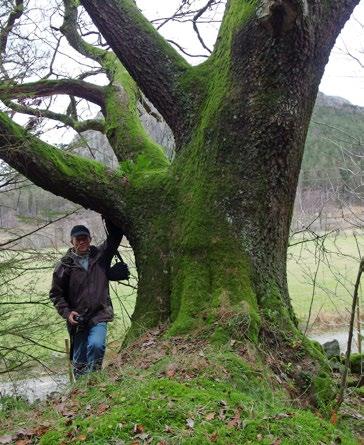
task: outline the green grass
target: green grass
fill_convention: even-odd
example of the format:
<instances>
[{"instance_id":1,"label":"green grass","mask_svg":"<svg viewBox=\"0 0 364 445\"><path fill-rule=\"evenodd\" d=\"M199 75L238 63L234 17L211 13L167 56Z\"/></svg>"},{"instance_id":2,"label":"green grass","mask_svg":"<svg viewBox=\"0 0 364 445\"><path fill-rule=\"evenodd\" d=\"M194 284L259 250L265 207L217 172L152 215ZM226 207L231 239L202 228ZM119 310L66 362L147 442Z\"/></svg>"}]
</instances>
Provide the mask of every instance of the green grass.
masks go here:
<instances>
[{"instance_id":1,"label":"green grass","mask_svg":"<svg viewBox=\"0 0 364 445\"><path fill-rule=\"evenodd\" d=\"M119 365L80 381L64 402L39 404L31 407L22 401L10 398L2 399L0 413L0 436L28 426L49 425L49 431L33 442L48 445L64 443L81 444L97 444L146 443L176 445L181 444L202 445L212 443L221 444L255 444L310 445L340 443L349 445L358 443L348 431L333 426L317 413L294 406L284 386L289 389L290 383L279 385L267 368L259 360L259 354L254 354L254 362L248 362L234 352L214 346L190 354L182 348L176 353L172 346L161 349L160 355L146 366L136 345L133 359L139 358L139 363L133 363L132 356L128 365ZM326 314L344 313L350 302L350 293L336 284L345 278L349 291L357 272L357 250L354 237L350 233L325 239L324 246L326 250L317 275L317 292L314 311L320 308ZM312 254L313 242L291 247L289 253L289 276L291 293L296 311L303 318L308 310L312 288L309 277L314 273L317 262ZM30 256L26 262L22 256L16 256L17 266L23 264L44 268L27 272L11 286L15 295L24 296L24 290L47 294L50 283L52 266L56 257L44 252L38 257ZM132 311L135 296L128 296L131 290L121 287L113 290L113 298L117 319L110 327L109 363L113 361L128 323L123 307L118 301L118 294L128 311ZM42 321L48 321L49 329L42 333L49 344L63 346L63 339L66 335L63 324L52 307L40 308L29 306L28 315L36 319L43 310ZM11 322L20 320L26 309L20 308L13 311ZM63 404L72 414L71 420L59 412ZM144 357L153 356L153 350L144 352ZM178 369L167 376L172 365ZM323 291L324 287L330 289L331 295ZM13 254L6 258L14 261ZM330 253L335 249L341 254Z\"/></svg>"},{"instance_id":2,"label":"green grass","mask_svg":"<svg viewBox=\"0 0 364 445\"><path fill-rule=\"evenodd\" d=\"M189 377L184 376L185 369L177 368L176 376L166 377L166 370L175 363L173 355L167 355L146 370L130 365L120 368L118 376L114 374L112 379L104 373L92 376L91 381L80 381L65 403L39 409L38 422L50 422L51 428L40 440L39 444L54 445L61 443L113 444L124 443L166 443L170 445L185 444L201 445L211 443L224 444L254 444L311 445L337 443L349 445L358 443L349 432L340 430L311 411L293 407L286 393L272 382L272 377L267 370L257 368L256 363L252 367L240 357L231 351L221 351L209 348L204 351L204 365ZM59 407L64 411L65 406L75 414L71 421L59 414ZM188 359L195 360L197 355L185 354L185 364L188 369Z\"/></svg>"}]
</instances>

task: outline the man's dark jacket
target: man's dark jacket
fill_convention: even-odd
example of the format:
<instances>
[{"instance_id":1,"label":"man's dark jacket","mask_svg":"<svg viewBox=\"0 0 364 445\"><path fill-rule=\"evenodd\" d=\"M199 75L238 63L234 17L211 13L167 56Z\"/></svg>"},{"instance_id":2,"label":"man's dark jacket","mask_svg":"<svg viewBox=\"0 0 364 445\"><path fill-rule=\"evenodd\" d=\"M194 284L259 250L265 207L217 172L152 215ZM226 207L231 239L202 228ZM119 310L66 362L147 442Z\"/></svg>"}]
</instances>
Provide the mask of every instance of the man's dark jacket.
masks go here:
<instances>
[{"instance_id":1,"label":"man's dark jacket","mask_svg":"<svg viewBox=\"0 0 364 445\"><path fill-rule=\"evenodd\" d=\"M70 248L66 254L56 266L53 275L52 285L49 295L59 314L67 320L71 311L76 311L80 314L85 314L89 325L91 326L101 322L113 321L113 310L109 292L109 286L107 274L112 259L121 241L123 234L119 231L115 231L109 234L105 242L99 246L90 246L88 270L86 271L78 262L76 256Z\"/></svg>"}]
</instances>

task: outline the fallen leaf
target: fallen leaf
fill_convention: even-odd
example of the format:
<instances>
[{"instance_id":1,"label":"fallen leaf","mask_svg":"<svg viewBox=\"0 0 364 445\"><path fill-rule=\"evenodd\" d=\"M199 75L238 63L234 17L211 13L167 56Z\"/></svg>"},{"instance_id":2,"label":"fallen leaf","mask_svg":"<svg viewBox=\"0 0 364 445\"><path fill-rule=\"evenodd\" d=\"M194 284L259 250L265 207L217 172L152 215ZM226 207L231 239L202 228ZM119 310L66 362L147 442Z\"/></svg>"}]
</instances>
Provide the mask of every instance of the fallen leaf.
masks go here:
<instances>
[{"instance_id":1,"label":"fallen leaf","mask_svg":"<svg viewBox=\"0 0 364 445\"><path fill-rule=\"evenodd\" d=\"M50 425L48 424L42 424L34 429L33 432L34 435L39 437L40 436L44 435L50 428Z\"/></svg>"},{"instance_id":2,"label":"fallen leaf","mask_svg":"<svg viewBox=\"0 0 364 445\"><path fill-rule=\"evenodd\" d=\"M270 444L273 445L280 445L282 443L282 439L277 438Z\"/></svg>"},{"instance_id":3,"label":"fallen leaf","mask_svg":"<svg viewBox=\"0 0 364 445\"><path fill-rule=\"evenodd\" d=\"M280 413L273 417L276 419L281 419L291 417L293 416L293 413L287 412L289 413Z\"/></svg>"},{"instance_id":4,"label":"fallen leaf","mask_svg":"<svg viewBox=\"0 0 364 445\"><path fill-rule=\"evenodd\" d=\"M262 434L258 434L256 437L258 441L261 441L263 438Z\"/></svg>"},{"instance_id":5,"label":"fallen leaf","mask_svg":"<svg viewBox=\"0 0 364 445\"><path fill-rule=\"evenodd\" d=\"M289 413L278 413L277 415L273 416L267 416L263 417L263 420L276 420L288 418L293 416L293 413L287 412Z\"/></svg>"},{"instance_id":6,"label":"fallen leaf","mask_svg":"<svg viewBox=\"0 0 364 445\"><path fill-rule=\"evenodd\" d=\"M81 441L81 442L86 440L87 438L87 436L85 435L80 435L76 437L75 440L77 441Z\"/></svg>"},{"instance_id":7,"label":"fallen leaf","mask_svg":"<svg viewBox=\"0 0 364 445\"><path fill-rule=\"evenodd\" d=\"M22 428L18 430L17 430L16 434L16 438L20 439L34 436L33 430L29 429L26 429Z\"/></svg>"},{"instance_id":8,"label":"fallen leaf","mask_svg":"<svg viewBox=\"0 0 364 445\"><path fill-rule=\"evenodd\" d=\"M105 403L101 403L98 407L97 412L98 415L100 415L107 411L109 409L109 405Z\"/></svg>"},{"instance_id":9,"label":"fallen leaf","mask_svg":"<svg viewBox=\"0 0 364 445\"><path fill-rule=\"evenodd\" d=\"M165 425L164 431L168 433L172 433L173 431L171 427L167 425Z\"/></svg>"},{"instance_id":10,"label":"fallen leaf","mask_svg":"<svg viewBox=\"0 0 364 445\"><path fill-rule=\"evenodd\" d=\"M215 418L215 414L214 412L210 412L212 413L208 413L205 417L205 420L210 421L214 419Z\"/></svg>"},{"instance_id":11,"label":"fallen leaf","mask_svg":"<svg viewBox=\"0 0 364 445\"><path fill-rule=\"evenodd\" d=\"M186 423L189 428L193 429L194 427L195 422L194 421L192 418L188 418L187 420L186 418Z\"/></svg>"},{"instance_id":12,"label":"fallen leaf","mask_svg":"<svg viewBox=\"0 0 364 445\"><path fill-rule=\"evenodd\" d=\"M56 404L55 408L62 416L67 417L71 417L71 418L75 417L75 412L69 409L65 404L66 403L61 403L57 405Z\"/></svg>"},{"instance_id":13,"label":"fallen leaf","mask_svg":"<svg viewBox=\"0 0 364 445\"><path fill-rule=\"evenodd\" d=\"M15 445L27 445L31 444L32 440L30 439L18 439L17 441L16 439Z\"/></svg>"},{"instance_id":14,"label":"fallen leaf","mask_svg":"<svg viewBox=\"0 0 364 445\"><path fill-rule=\"evenodd\" d=\"M169 364L166 370L166 376L170 378L175 376L177 368L176 364L172 363L173 364Z\"/></svg>"},{"instance_id":15,"label":"fallen leaf","mask_svg":"<svg viewBox=\"0 0 364 445\"><path fill-rule=\"evenodd\" d=\"M11 435L5 435L0 437L0 444L4 445L6 444L10 444L13 440L13 436Z\"/></svg>"},{"instance_id":16,"label":"fallen leaf","mask_svg":"<svg viewBox=\"0 0 364 445\"><path fill-rule=\"evenodd\" d=\"M212 442L216 442L218 438L218 434L219 433L215 432L213 433L208 436L210 441Z\"/></svg>"},{"instance_id":17,"label":"fallen leaf","mask_svg":"<svg viewBox=\"0 0 364 445\"><path fill-rule=\"evenodd\" d=\"M234 417L228 422L228 428L240 428L241 424L240 414L240 410L238 409L236 409L234 413Z\"/></svg>"},{"instance_id":18,"label":"fallen leaf","mask_svg":"<svg viewBox=\"0 0 364 445\"><path fill-rule=\"evenodd\" d=\"M334 410L331 416L330 421L333 425L335 425L337 424L337 412L335 411Z\"/></svg>"},{"instance_id":19,"label":"fallen leaf","mask_svg":"<svg viewBox=\"0 0 364 445\"><path fill-rule=\"evenodd\" d=\"M140 434L135 435L135 439L139 439L143 441L146 441L152 437L148 434L146 433L142 433Z\"/></svg>"},{"instance_id":20,"label":"fallen leaf","mask_svg":"<svg viewBox=\"0 0 364 445\"><path fill-rule=\"evenodd\" d=\"M167 445L167 442L165 441L160 441L155 445Z\"/></svg>"},{"instance_id":21,"label":"fallen leaf","mask_svg":"<svg viewBox=\"0 0 364 445\"><path fill-rule=\"evenodd\" d=\"M144 342L142 345L142 347L147 348L145 347L149 347L155 345L155 340L151 340Z\"/></svg>"},{"instance_id":22,"label":"fallen leaf","mask_svg":"<svg viewBox=\"0 0 364 445\"><path fill-rule=\"evenodd\" d=\"M135 424L133 429L133 433L136 434L142 434L144 431L144 426L141 424Z\"/></svg>"}]
</instances>

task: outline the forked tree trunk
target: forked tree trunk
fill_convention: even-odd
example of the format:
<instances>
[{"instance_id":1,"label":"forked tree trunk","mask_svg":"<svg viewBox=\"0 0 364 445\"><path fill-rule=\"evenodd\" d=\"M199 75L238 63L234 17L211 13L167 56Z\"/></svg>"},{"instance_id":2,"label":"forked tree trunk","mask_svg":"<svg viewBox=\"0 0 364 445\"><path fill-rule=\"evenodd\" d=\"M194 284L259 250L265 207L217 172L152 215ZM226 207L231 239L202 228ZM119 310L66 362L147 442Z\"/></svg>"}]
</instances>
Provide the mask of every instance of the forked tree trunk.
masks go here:
<instances>
[{"instance_id":1,"label":"forked tree trunk","mask_svg":"<svg viewBox=\"0 0 364 445\"><path fill-rule=\"evenodd\" d=\"M95 162L64 153L34 138L0 112L0 157L42 187L106 215L123 228L134 250L139 278L138 294L128 341L163 322L169 334L203 333L216 341L246 338L257 344L260 333L268 328L301 340L287 290L286 257L289 229L306 134L319 83L331 49L340 30L359 0L228 0L223 21L213 53L205 63L193 68L163 40L137 9L133 0L80 0L114 52L96 49L76 37L77 2L64 0L66 8L65 20L74 31L67 38L79 52L96 60L107 73L110 83L109 87L91 87L86 82L44 81L19 86L9 82L0 89L0 96L21 98L38 86L38 96L64 92L72 95L76 86L79 95L100 105L106 118L104 128L120 164L120 170L112 172ZM159 147L143 132L137 112L138 90L134 81L158 109L172 129L176 142L176 158L170 165Z\"/></svg>"},{"instance_id":2,"label":"forked tree trunk","mask_svg":"<svg viewBox=\"0 0 364 445\"><path fill-rule=\"evenodd\" d=\"M190 123L190 131L176 136L180 142L175 162L167 173L154 182L155 190L140 207L155 209L139 218L135 226L140 234L134 245L140 279L140 285L131 333L140 332L141 325L150 326L161 320L170 320L169 333L179 333L215 325L214 331L226 331L226 336L232 334L226 326L240 327L240 335L246 334L256 339L263 319L286 331L296 330L296 322L287 289L286 258L290 223L306 134L318 87L335 35L315 23L323 9L310 5L310 16L303 3L286 1L266 15L253 3L234 1L229 2L215 51L209 60L184 77L185 84L193 87L194 101L185 119Z\"/></svg>"}]
</instances>

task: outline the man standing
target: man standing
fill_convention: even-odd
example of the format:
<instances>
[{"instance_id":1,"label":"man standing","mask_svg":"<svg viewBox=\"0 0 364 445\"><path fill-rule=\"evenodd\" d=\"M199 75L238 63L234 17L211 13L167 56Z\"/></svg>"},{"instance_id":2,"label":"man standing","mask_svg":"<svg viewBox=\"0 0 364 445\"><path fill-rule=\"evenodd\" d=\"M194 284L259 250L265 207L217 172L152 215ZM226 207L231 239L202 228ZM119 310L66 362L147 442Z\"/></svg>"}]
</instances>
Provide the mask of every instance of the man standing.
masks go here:
<instances>
[{"instance_id":1,"label":"man standing","mask_svg":"<svg viewBox=\"0 0 364 445\"><path fill-rule=\"evenodd\" d=\"M113 309L109 293L109 277L110 265L123 236L122 231L107 220L106 225L108 233L106 241L98 247L91 245L91 237L89 229L81 224L73 227L70 234L72 247L55 267L50 293L50 297L58 312L66 321L71 340L71 356L75 377L77 378L89 372L100 370L104 356L106 344L107 322L113 321ZM127 266L124 265L127 273Z\"/></svg>"}]
</instances>

